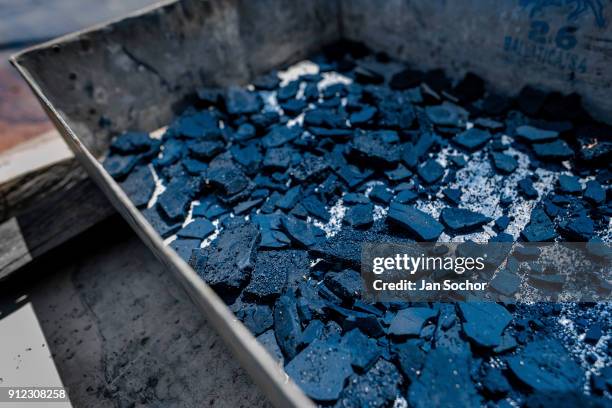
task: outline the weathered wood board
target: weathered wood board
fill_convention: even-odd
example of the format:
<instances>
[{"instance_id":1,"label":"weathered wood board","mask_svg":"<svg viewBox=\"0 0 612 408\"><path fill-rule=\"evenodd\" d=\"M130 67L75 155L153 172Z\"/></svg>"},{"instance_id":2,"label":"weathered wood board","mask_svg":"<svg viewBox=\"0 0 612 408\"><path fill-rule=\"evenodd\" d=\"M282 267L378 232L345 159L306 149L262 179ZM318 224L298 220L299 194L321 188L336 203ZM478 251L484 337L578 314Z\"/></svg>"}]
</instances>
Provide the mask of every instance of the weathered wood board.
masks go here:
<instances>
[{"instance_id":1,"label":"weathered wood board","mask_svg":"<svg viewBox=\"0 0 612 408\"><path fill-rule=\"evenodd\" d=\"M51 189L44 194L36 190L31 203L0 223L0 282L14 272L34 259L72 238L114 213L114 209L99 189L90 179L82 177L75 180L63 172L57 174L57 167L52 171L33 178L39 182L42 177L49 181L70 182L70 185ZM83 170L77 166L76 175L83 175ZM59 180L54 180L53 174L59 177ZM72 164L77 165L72 158Z\"/></svg>"}]
</instances>

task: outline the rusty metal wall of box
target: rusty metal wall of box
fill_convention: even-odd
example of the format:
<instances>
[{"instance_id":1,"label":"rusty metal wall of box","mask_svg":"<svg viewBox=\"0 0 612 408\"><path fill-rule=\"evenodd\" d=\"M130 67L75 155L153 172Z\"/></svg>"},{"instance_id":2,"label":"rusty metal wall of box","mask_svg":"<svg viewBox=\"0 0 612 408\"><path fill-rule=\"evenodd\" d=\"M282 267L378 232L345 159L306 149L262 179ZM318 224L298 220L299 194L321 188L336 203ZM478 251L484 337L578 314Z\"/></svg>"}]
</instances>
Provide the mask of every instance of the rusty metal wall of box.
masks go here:
<instances>
[{"instance_id":1,"label":"rusty metal wall of box","mask_svg":"<svg viewBox=\"0 0 612 408\"><path fill-rule=\"evenodd\" d=\"M244 84L257 75L304 58L324 45L344 37L364 42L375 50L384 51L419 68L445 67L451 77L460 78L467 70L479 74L501 91L514 94L525 84L532 84L565 93L578 92L598 119L612 122L612 99L607 97L612 79L612 37L608 23L612 18L612 4L600 0L586 1L508 0L468 0L453 2L442 0L315 0L300 2L289 0L177 0L161 3L120 20L69 35L27 50L12 59L51 118L90 175L143 240L174 273L256 382L277 406L307 406L312 404L288 378L219 298L174 251L164 246L162 240L100 164L99 160L108 147L112 135L125 129L154 130L167 124L197 87ZM102 128L99 122L102 115L111 125Z\"/></svg>"}]
</instances>

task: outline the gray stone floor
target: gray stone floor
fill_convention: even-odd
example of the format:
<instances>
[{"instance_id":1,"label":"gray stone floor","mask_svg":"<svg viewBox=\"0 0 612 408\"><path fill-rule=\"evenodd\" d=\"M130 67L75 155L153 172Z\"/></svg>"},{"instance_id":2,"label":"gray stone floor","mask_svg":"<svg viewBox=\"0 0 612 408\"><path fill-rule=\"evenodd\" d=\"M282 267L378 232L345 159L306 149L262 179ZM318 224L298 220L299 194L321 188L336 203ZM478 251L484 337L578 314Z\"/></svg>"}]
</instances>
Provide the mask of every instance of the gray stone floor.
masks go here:
<instances>
[{"instance_id":1,"label":"gray stone floor","mask_svg":"<svg viewBox=\"0 0 612 408\"><path fill-rule=\"evenodd\" d=\"M121 220L115 216L104 225L98 226L31 265L0 288L0 338L2 338L2 321L25 305L33 309L62 382L68 388L72 405L76 407L146 406L159 407L182 406L255 407L268 405L267 401L230 354L220 339L171 276ZM0 379L5 385L20 367L16 364L0 367ZM24 357L20 356L3 356L16 362Z\"/></svg>"}]
</instances>

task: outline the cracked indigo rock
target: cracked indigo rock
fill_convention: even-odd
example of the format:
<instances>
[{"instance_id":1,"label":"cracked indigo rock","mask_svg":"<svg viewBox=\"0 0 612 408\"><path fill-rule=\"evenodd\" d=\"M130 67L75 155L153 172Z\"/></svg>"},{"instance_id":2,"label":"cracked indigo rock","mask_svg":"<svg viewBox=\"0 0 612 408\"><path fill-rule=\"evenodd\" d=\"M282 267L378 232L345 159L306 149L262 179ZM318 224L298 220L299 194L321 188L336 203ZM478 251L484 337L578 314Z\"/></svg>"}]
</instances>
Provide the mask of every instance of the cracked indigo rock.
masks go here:
<instances>
[{"instance_id":1,"label":"cracked indigo rock","mask_svg":"<svg viewBox=\"0 0 612 408\"><path fill-rule=\"evenodd\" d=\"M225 94L225 103L227 112L233 115L238 115L256 113L261 109L262 102L258 94L253 92L248 91L238 87L230 87Z\"/></svg>"},{"instance_id":2,"label":"cracked indigo rock","mask_svg":"<svg viewBox=\"0 0 612 408\"><path fill-rule=\"evenodd\" d=\"M265 148L280 147L297 138L301 134L302 130L299 126L287 127L283 125L278 125L273 127L271 131L265 135L262 139L262 143Z\"/></svg>"},{"instance_id":3,"label":"cracked indigo rock","mask_svg":"<svg viewBox=\"0 0 612 408\"><path fill-rule=\"evenodd\" d=\"M286 170L289 166L291 162L292 149L288 147L280 147L278 148L271 148L267 150L263 160L263 166L270 170L277 170L282 171Z\"/></svg>"},{"instance_id":4,"label":"cracked indigo rock","mask_svg":"<svg viewBox=\"0 0 612 408\"><path fill-rule=\"evenodd\" d=\"M353 372L351 368L351 357L349 352L336 341L332 340L315 340L286 365L285 371L304 392L308 396L318 402L332 402L338 399L343 389L345 381Z\"/></svg>"},{"instance_id":5,"label":"cracked indigo rock","mask_svg":"<svg viewBox=\"0 0 612 408\"><path fill-rule=\"evenodd\" d=\"M155 189L155 182L151 171L148 166L140 166L131 172L124 181L120 183L121 187L136 207L143 207L147 205L152 196Z\"/></svg>"},{"instance_id":6,"label":"cracked indigo rock","mask_svg":"<svg viewBox=\"0 0 612 408\"><path fill-rule=\"evenodd\" d=\"M376 340L370 338L358 329L353 329L347 333L342 337L341 344L350 352L351 358L351 363L353 367L361 372L367 371L376 361L380 355L380 351L376 345Z\"/></svg>"},{"instance_id":7,"label":"cracked indigo rock","mask_svg":"<svg viewBox=\"0 0 612 408\"><path fill-rule=\"evenodd\" d=\"M573 194L578 193L582 191L582 187L577 177L570 176L566 175L560 175L558 179L558 188L560 192L564 193Z\"/></svg>"},{"instance_id":8,"label":"cracked indigo rock","mask_svg":"<svg viewBox=\"0 0 612 408\"><path fill-rule=\"evenodd\" d=\"M366 229L370 227L373 223L373 212L374 206L370 203L365 204L361 204L355 205L349 208L345 215L343 221L349 225L356 229Z\"/></svg>"},{"instance_id":9,"label":"cracked indigo rock","mask_svg":"<svg viewBox=\"0 0 612 408\"><path fill-rule=\"evenodd\" d=\"M517 160L513 157L509 155L501 153L492 153L492 157L494 166L496 170L503 174L509 174L513 172L518 168L518 164Z\"/></svg>"},{"instance_id":10,"label":"cracked indigo rock","mask_svg":"<svg viewBox=\"0 0 612 408\"><path fill-rule=\"evenodd\" d=\"M459 310L463 319L463 330L470 341L479 346L489 348L498 346L502 341L502 334L505 329L512 320L512 315L508 312L506 308L496 303L488 302L461 302L459 305Z\"/></svg>"},{"instance_id":11,"label":"cracked indigo rock","mask_svg":"<svg viewBox=\"0 0 612 408\"><path fill-rule=\"evenodd\" d=\"M125 132L113 140L110 145L110 150L116 153L124 155L149 152L153 149L156 151L159 146L159 141L150 137L148 133L140 132Z\"/></svg>"},{"instance_id":12,"label":"cracked indigo rock","mask_svg":"<svg viewBox=\"0 0 612 408\"><path fill-rule=\"evenodd\" d=\"M399 161L399 151L395 145L400 139L395 131L377 131L356 135L351 143L351 155L358 161L364 164L386 167L394 167Z\"/></svg>"},{"instance_id":13,"label":"cracked indigo rock","mask_svg":"<svg viewBox=\"0 0 612 408\"><path fill-rule=\"evenodd\" d=\"M417 199L418 195L418 194L413 191L409 190L403 190L397 194L394 200L396 202L402 204L406 204L412 202Z\"/></svg>"},{"instance_id":14,"label":"cracked indigo rock","mask_svg":"<svg viewBox=\"0 0 612 408\"><path fill-rule=\"evenodd\" d=\"M117 155L113 155L105 158L103 165L106 171L116 180L120 180L126 177L136 166L141 161L141 157L136 155L122 156Z\"/></svg>"},{"instance_id":15,"label":"cracked indigo rock","mask_svg":"<svg viewBox=\"0 0 612 408\"><path fill-rule=\"evenodd\" d=\"M461 202L462 191L459 189L455 189L447 188L443 190L442 191L442 192L447 201L454 205L458 206Z\"/></svg>"},{"instance_id":16,"label":"cracked indigo rock","mask_svg":"<svg viewBox=\"0 0 612 408\"><path fill-rule=\"evenodd\" d=\"M288 266L285 257L284 251L260 251L257 256L254 270L252 273L250 282L244 291L245 296L263 300L270 300L280 296L286 287L287 281Z\"/></svg>"},{"instance_id":17,"label":"cracked indigo rock","mask_svg":"<svg viewBox=\"0 0 612 408\"><path fill-rule=\"evenodd\" d=\"M433 159L429 160L418 167L417 172L426 184L432 184L441 179L444 174L444 168Z\"/></svg>"},{"instance_id":18,"label":"cracked indigo rock","mask_svg":"<svg viewBox=\"0 0 612 408\"><path fill-rule=\"evenodd\" d=\"M249 185L249 180L239 167L234 164L231 159L218 157L211 162L206 174L206 178L215 186L219 187L226 196L232 196L244 190Z\"/></svg>"},{"instance_id":19,"label":"cracked indigo rock","mask_svg":"<svg viewBox=\"0 0 612 408\"><path fill-rule=\"evenodd\" d=\"M235 146L231 149L233 159L239 164L243 166L247 174L253 174L258 171L260 166L263 159L262 155L259 151L255 144L248 144L246 147L242 148Z\"/></svg>"},{"instance_id":20,"label":"cracked indigo rock","mask_svg":"<svg viewBox=\"0 0 612 408\"><path fill-rule=\"evenodd\" d=\"M465 209L451 207L447 207L441 211L440 220L447 228L456 233L460 232L462 233L469 232L480 229L485 224L489 223L492 219L481 214Z\"/></svg>"},{"instance_id":21,"label":"cracked indigo rock","mask_svg":"<svg viewBox=\"0 0 612 408\"><path fill-rule=\"evenodd\" d=\"M210 285L216 289L234 291L243 287L248 281L255 262L257 246L259 241L259 233L257 227L251 223L239 222L222 230L216 240L208 247L194 251L189 262L196 272Z\"/></svg>"},{"instance_id":22,"label":"cracked indigo rock","mask_svg":"<svg viewBox=\"0 0 612 408\"><path fill-rule=\"evenodd\" d=\"M361 249L362 243L366 240L372 241L385 239L385 236L377 236L363 231L344 228L331 238L323 240L311 248L313 254L331 263L337 264L338 263L356 270L360 268L361 262Z\"/></svg>"},{"instance_id":23,"label":"cracked indigo rock","mask_svg":"<svg viewBox=\"0 0 612 408\"><path fill-rule=\"evenodd\" d=\"M412 407L420 408L439 407L472 407L481 405L481 400L471 379L469 373L471 368L469 356L464 354L455 354L444 348L430 350L428 354L421 374L416 381L412 383L408 391L408 401Z\"/></svg>"},{"instance_id":24,"label":"cracked indigo rock","mask_svg":"<svg viewBox=\"0 0 612 408\"><path fill-rule=\"evenodd\" d=\"M401 164L394 170L386 171L385 174L390 181L401 181L409 179L412 175L413 173L408 169Z\"/></svg>"},{"instance_id":25,"label":"cracked indigo rock","mask_svg":"<svg viewBox=\"0 0 612 408\"><path fill-rule=\"evenodd\" d=\"M554 226L550 219L543 210L537 208L532 211L531 219L528 225L523 230L520 236L529 242L544 242L553 241L558 235L555 230Z\"/></svg>"},{"instance_id":26,"label":"cracked indigo rock","mask_svg":"<svg viewBox=\"0 0 612 408\"><path fill-rule=\"evenodd\" d=\"M157 204L159 207L168 218L174 220L184 219L187 215L190 204L195 195L199 192L200 178L191 178L181 177L174 179L169 183L164 191L158 198Z\"/></svg>"},{"instance_id":27,"label":"cracked indigo rock","mask_svg":"<svg viewBox=\"0 0 612 408\"><path fill-rule=\"evenodd\" d=\"M395 345L395 350L399 364L399 366L404 375L409 379L411 383L415 381L420 374L422 368L426 358L426 353L422 350L421 345L423 344L422 340L416 339L406 339L408 340Z\"/></svg>"},{"instance_id":28,"label":"cracked indigo rock","mask_svg":"<svg viewBox=\"0 0 612 408\"><path fill-rule=\"evenodd\" d=\"M295 294L291 292L278 298L274 307L274 329L278 345L287 359L292 360L297 354L300 340L302 333L300 321L297 309Z\"/></svg>"},{"instance_id":29,"label":"cracked indigo rock","mask_svg":"<svg viewBox=\"0 0 612 408\"><path fill-rule=\"evenodd\" d=\"M523 351L514 356L507 359L509 370L518 381L529 389L538 392L564 393L579 389L583 382L584 374L582 370L571 358L557 340L550 338L545 338L529 343Z\"/></svg>"},{"instance_id":30,"label":"cracked indigo rock","mask_svg":"<svg viewBox=\"0 0 612 408\"><path fill-rule=\"evenodd\" d=\"M393 194L385 186L381 185L376 185L369 194L369 198L374 202L384 204L389 204L393 197Z\"/></svg>"},{"instance_id":31,"label":"cracked indigo rock","mask_svg":"<svg viewBox=\"0 0 612 408\"><path fill-rule=\"evenodd\" d=\"M297 204L301 197L301 188L299 185L293 187L287 191L283 197L276 203L276 207L285 210L290 210Z\"/></svg>"},{"instance_id":32,"label":"cracked indigo rock","mask_svg":"<svg viewBox=\"0 0 612 408\"><path fill-rule=\"evenodd\" d=\"M400 204L391 203L387 217L388 222L398 225L420 240L427 241L433 241L437 239L443 231L443 226L429 215L413 207Z\"/></svg>"},{"instance_id":33,"label":"cracked indigo rock","mask_svg":"<svg viewBox=\"0 0 612 408\"><path fill-rule=\"evenodd\" d=\"M360 298L363 286L361 275L353 270L346 270L338 273L329 272L325 277L324 282L327 287L338 296L347 302L351 302L355 299Z\"/></svg>"},{"instance_id":34,"label":"cracked indigo rock","mask_svg":"<svg viewBox=\"0 0 612 408\"><path fill-rule=\"evenodd\" d=\"M314 341L323 337L325 327L324 323L320 320L315 319L311 320L307 327L304 330L300 339L300 344L302 348L310 344Z\"/></svg>"},{"instance_id":35,"label":"cracked indigo rock","mask_svg":"<svg viewBox=\"0 0 612 408\"><path fill-rule=\"evenodd\" d=\"M485 145L491 138L491 134L487 131L476 128L472 128L459 134L453 138L453 142L463 148L469 151L473 151L478 149Z\"/></svg>"},{"instance_id":36,"label":"cracked indigo rock","mask_svg":"<svg viewBox=\"0 0 612 408\"><path fill-rule=\"evenodd\" d=\"M508 226L511 220L511 218L505 215L502 216L495 220L495 227L496 231L504 231Z\"/></svg>"},{"instance_id":37,"label":"cracked indigo rock","mask_svg":"<svg viewBox=\"0 0 612 408\"><path fill-rule=\"evenodd\" d=\"M272 310L269 306L265 305L248 304L242 303L240 307L236 312L236 315L249 330L256 336L271 328L273 324Z\"/></svg>"},{"instance_id":38,"label":"cracked indigo rock","mask_svg":"<svg viewBox=\"0 0 612 408\"><path fill-rule=\"evenodd\" d=\"M156 206L149 208L142 211L143 215L155 230L159 233L162 238L167 238L173 234L181 228L181 223L169 220L162 215Z\"/></svg>"},{"instance_id":39,"label":"cracked indigo rock","mask_svg":"<svg viewBox=\"0 0 612 408\"><path fill-rule=\"evenodd\" d=\"M418 307L412 307L406 309L400 310L396 315L389 328L389 334L399 337L406 336L419 336L420 333L425 323L432 319L437 315L437 311L430 308Z\"/></svg>"},{"instance_id":40,"label":"cracked indigo rock","mask_svg":"<svg viewBox=\"0 0 612 408\"><path fill-rule=\"evenodd\" d=\"M508 296L512 296L518 291L521 281L520 277L511 272L502 270L497 273L491 281L489 285L493 289L503 295Z\"/></svg>"},{"instance_id":41,"label":"cracked indigo rock","mask_svg":"<svg viewBox=\"0 0 612 408\"><path fill-rule=\"evenodd\" d=\"M584 194L584 199L595 205L601 204L605 201L606 193L600 183L594 180L586 182L586 188Z\"/></svg>"},{"instance_id":42,"label":"cracked indigo rock","mask_svg":"<svg viewBox=\"0 0 612 408\"><path fill-rule=\"evenodd\" d=\"M467 113L466 111L456 105L446 102L442 104L426 107L425 111L428 118L431 122L437 125L448 126L461 126L465 120Z\"/></svg>"},{"instance_id":43,"label":"cracked indigo rock","mask_svg":"<svg viewBox=\"0 0 612 408\"><path fill-rule=\"evenodd\" d=\"M330 220L330 215L324 204L314 195L309 195L302 200L301 204L306 210L309 214L321 220L326 222Z\"/></svg>"},{"instance_id":44,"label":"cracked indigo rock","mask_svg":"<svg viewBox=\"0 0 612 408\"><path fill-rule=\"evenodd\" d=\"M211 159L220 153L224 151L225 147L224 143L217 141L200 141L189 145L189 151L191 155L195 158L203 161L207 161Z\"/></svg>"},{"instance_id":45,"label":"cracked indigo rock","mask_svg":"<svg viewBox=\"0 0 612 408\"><path fill-rule=\"evenodd\" d=\"M590 218L585 215L582 215L577 217L573 217L564 220L558 225L564 235L566 235L569 239L581 242L587 241L595 234L595 224Z\"/></svg>"},{"instance_id":46,"label":"cracked indigo rock","mask_svg":"<svg viewBox=\"0 0 612 408\"><path fill-rule=\"evenodd\" d=\"M317 235L317 227L293 217L282 217L282 225L284 232L286 232L290 239L299 246L304 247L310 247L316 244L318 240Z\"/></svg>"},{"instance_id":47,"label":"cracked indigo rock","mask_svg":"<svg viewBox=\"0 0 612 408\"><path fill-rule=\"evenodd\" d=\"M301 182L322 180L329 171L329 163L323 158L307 153L302 156L300 163L292 167L290 171L291 176Z\"/></svg>"},{"instance_id":48,"label":"cracked indigo rock","mask_svg":"<svg viewBox=\"0 0 612 408\"><path fill-rule=\"evenodd\" d=\"M365 106L359 111L351 114L350 119L351 124L357 126L366 124L371 121L377 112L376 108L369 106Z\"/></svg>"},{"instance_id":49,"label":"cracked indigo rock","mask_svg":"<svg viewBox=\"0 0 612 408\"><path fill-rule=\"evenodd\" d=\"M494 399L498 399L505 396L511 389L510 385L507 380L499 369L487 366L483 375L482 380L482 384L484 392L486 395Z\"/></svg>"},{"instance_id":50,"label":"cracked indigo rock","mask_svg":"<svg viewBox=\"0 0 612 408\"><path fill-rule=\"evenodd\" d=\"M537 190L533 187L533 183L531 179L527 178L520 180L517 185L517 188L520 194L524 196L525 198L530 199L534 199L538 198L538 194Z\"/></svg>"},{"instance_id":51,"label":"cracked indigo rock","mask_svg":"<svg viewBox=\"0 0 612 408\"><path fill-rule=\"evenodd\" d=\"M208 220L204 218L200 218L194 220L177 232L178 236L186 238L196 238L202 240L212 234L215 230L214 225Z\"/></svg>"},{"instance_id":52,"label":"cracked indigo rock","mask_svg":"<svg viewBox=\"0 0 612 408\"><path fill-rule=\"evenodd\" d=\"M530 143L538 143L551 141L557 139L559 135L559 133L555 131L539 129L531 126L524 125L520 126L516 129L516 133L518 137L527 141Z\"/></svg>"},{"instance_id":53,"label":"cracked indigo rock","mask_svg":"<svg viewBox=\"0 0 612 408\"><path fill-rule=\"evenodd\" d=\"M379 359L375 365L363 375L356 375L349 377L347 385L342 392L338 401L334 407L364 407L381 408L387 406L401 394L400 386L402 383L402 378L395 365L383 359Z\"/></svg>"},{"instance_id":54,"label":"cracked indigo rock","mask_svg":"<svg viewBox=\"0 0 612 408\"><path fill-rule=\"evenodd\" d=\"M189 261L193 250L200 247L201 239L188 239L176 238L170 245L171 248L176 251L179 256L185 261Z\"/></svg>"},{"instance_id":55,"label":"cracked indigo rock","mask_svg":"<svg viewBox=\"0 0 612 408\"><path fill-rule=\"evenodd\" d=\"M561 140L557 140L547 143L540 143L532 145L535 155L539 158L545 160L557 161L569 159L574 156L573 150L569 147L565 141Z\"/></svg>"}]
</instances>

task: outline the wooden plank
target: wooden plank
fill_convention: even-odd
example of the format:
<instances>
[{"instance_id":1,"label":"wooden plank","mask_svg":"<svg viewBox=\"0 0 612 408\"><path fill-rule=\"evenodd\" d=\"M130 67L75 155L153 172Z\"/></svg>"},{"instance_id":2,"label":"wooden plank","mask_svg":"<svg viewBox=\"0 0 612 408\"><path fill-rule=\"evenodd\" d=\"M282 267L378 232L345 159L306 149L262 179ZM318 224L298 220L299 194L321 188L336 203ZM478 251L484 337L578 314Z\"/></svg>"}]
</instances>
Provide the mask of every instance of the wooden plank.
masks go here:
<instances>
[{"instance_id":1,"label":"wooden plank","mask_svg":"<svg viewBox=\"0 0 612 408\"><path fill-rule=\"evenodd\" d=\"M59 182L70 180L67 185L45 191L41 186L53 182L52 174L58 176L57 169L41 173L28 181L34 184L33 194L28 197L28 204L24 208L24 203L19 203L20 211L14 211L14 208L4 208L12 214L0 224L0 255L0 280L4 279L32 260L72 238L114 213L114 209L99 189L88 178L78 177L84 172L79 168L70 175L59 176Z\"/></svg>"},{"instance_id":2,"label":"wooden plank","mask_svg":"<svg viewBox=\"0 0 612 408\"><path fill-rule=\"evenodd\" d=\"M57 130L51 130L41 135L36 137L31 140L27 140L8 150L0 153L0 186L11 181L21 177L28 173L47 168L51 165L75 157L61 137Z\"/></svg>"}]
</instances>

